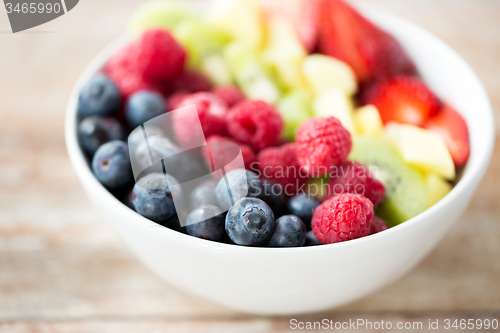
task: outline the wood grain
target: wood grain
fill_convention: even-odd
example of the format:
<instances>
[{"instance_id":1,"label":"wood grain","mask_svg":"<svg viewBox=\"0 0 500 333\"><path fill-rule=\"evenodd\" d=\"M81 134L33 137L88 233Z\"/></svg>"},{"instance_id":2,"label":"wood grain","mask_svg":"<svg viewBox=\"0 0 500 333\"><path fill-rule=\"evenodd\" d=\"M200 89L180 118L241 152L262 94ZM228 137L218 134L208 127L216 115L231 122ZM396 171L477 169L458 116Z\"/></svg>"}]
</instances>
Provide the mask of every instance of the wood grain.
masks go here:
<instances>
[{"instance_id":1,"label":"wood grain","mask_svg":"<svg viewBox=\"0 0 500 333\"><path fill-rule=\"evenodd\" d=\"M0 35L0 332L274 332L288 332L290 318L260 318L243 315L178 292L145 269L117 239L98 214L92 209L79 184L68 160L63 139L63 123L66 104L71 90L78 76L99 50L125 30L127 19L140 2L131 0L83 1L69 14L29 32L14 35L5 33ZM489 170L466 214L434 251L414 270L400 281L362 300L326 313L302 317L303 321L323 319L345 320L369 317L375 320L427 320L431 318L500 318L500 213L498 181L500 174L500 148L497 148ZM458 50L477 72L486 86L496 111L500 110L500 2L491 0L359 0L355 3L366 4L404 17L428 29ZM6 13L0 9L0 32L9 30Z\"/></svg>"}]
</instances>

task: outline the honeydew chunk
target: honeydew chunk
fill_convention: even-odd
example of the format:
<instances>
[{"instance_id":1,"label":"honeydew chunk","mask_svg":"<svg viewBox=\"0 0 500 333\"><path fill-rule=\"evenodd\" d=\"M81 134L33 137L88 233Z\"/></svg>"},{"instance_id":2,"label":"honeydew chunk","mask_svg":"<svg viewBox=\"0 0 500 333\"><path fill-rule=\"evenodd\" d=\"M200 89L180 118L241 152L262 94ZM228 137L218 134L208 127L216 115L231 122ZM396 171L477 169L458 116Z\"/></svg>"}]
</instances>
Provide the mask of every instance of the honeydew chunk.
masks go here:
<instances>
[{"instance_id":1,"label":"honeydew chunk","mask_svg":"<svg viewBox=\"0 0 500 333\"><path fill-rule=\"evenodd\" d=\"M424 171L429 172L434 172L449 180L453 180L456 176L455 167L451 156L444 141L440 135L434 131L422 129L413 125L393 123L389 123L386 127L385 132L386 136L394 145L398 150L404 161L411 165L418 167Z\"/></svg>"},{"instance_id":2,"label":"honeydew chunk","mask_svg":"<svg viewBox=\"0 0 500 333\"><path fill-rule=\"evenodd\" d=\"M249 44L253 47L258 48L262 47L264 36L264 14L262 8L253 0L214 0L208 13L207 17L207 21L217 27L225 31L234 38Z\"/></svg>"},{"instance_id":3,"label":"honeydew chunk","mask_svg":"<svg viewBox=\"0 0 500 333\"><path fill-rule=\"evenodd\" d=\"M363 134L367 135L376 136L382 135L384 128L383 122L381 118L380 114L376 107L372 105L366 105L366 106L359 108L355 111L353 116L354 120L355 129L358 134Z\"/></svg>"},{"instance_id":4,"label":"honeydew chunk","mask_svg":"<svg viewBox=\"0 0 500 333\"><path fill-rule=\"evenodd\" d=\"M192 16L190 13L189 7L184 4L177 1L158 0L156 1L149 2L141 6L135 13L130 21L129 26L130 30L136 33L140 33L149 28L162 28L168 30L172 30L181 22L185 19Z\"/></svg>"},{"instance_id":5,"label":"honeydew chunk","mask_svg":"<svg viewBox=\"0 0 500 333\"><path fill-rule=\"evenodd\" d=\"M427 186L428 192L429 201L427 207L428 209L434 205L446 196L450 192L452 188L451 184L438 174L436 173L427 173L425 176L425 181Z\"/></svg>"},{"instance_id":6,"label":"honeydew chunk","mask_svg":"<svg viewBox=\"0 0 500 333\"><path fill-rule=\"evenodd\" d=\"M313 116L312 107L311 107L313 98L310 92L305 89L295 89L278 101L277 107L283 118L285 125L283 133L283 138L291 141L295 141L296 131L301 124Z\"/></svg>"},{"instance_id":7,"label":"honeydew chunk","mask_svg":"<svg viewBox=\"0 0 500 333\"><path fill-rule=\"evenodd\" d=\"M222 55L220 54L210 54L202 59L201 68L202 73L216 86L220 86L231 85L233 82L232 76L229 68Z\"/></svg>"},{"instance_id":8,"label":"honeydew chunk","mask_svg":"<svg viewBox=\"0 0 500 333\"><path fill-rule=\"evenodd\" d=\"M337 118L350 133L354 133L353 110L353 102L340 88L332 87L315 98L313 102L313 108L314 116L319 117L328 117L332 116Z\"/></svg>"},{"instance_id":9,"label":"honeydew chunk","mask_svg":"<svg viewBox=\"0 0 500 333\"><path fill-rule=\"evenodd\" d=\"M303 72L307 81L311 87L317 94L321 94L333 87L336 87L340 89L346 94L350 96L356 93L358 87L355 74L349 65L339 60L329 56L318 54L314 54L306 57L302 64Z\"/></svg>"},{"instance_id":10,"label":"honeydew chunk","mask_svg":"<svg viewBox=\"0 0 500 333\"><path fill-rule=\"evenodd\" d=\"M275 72L280 84L287 89L306 87L306 83L305 78L302 72L301 64L306 56L306 52L296 33L294 28L290 22L282 18L277 17L271 19L269 23L267 43L263 56L265 60Z\"/></svg>"}]
</instances>

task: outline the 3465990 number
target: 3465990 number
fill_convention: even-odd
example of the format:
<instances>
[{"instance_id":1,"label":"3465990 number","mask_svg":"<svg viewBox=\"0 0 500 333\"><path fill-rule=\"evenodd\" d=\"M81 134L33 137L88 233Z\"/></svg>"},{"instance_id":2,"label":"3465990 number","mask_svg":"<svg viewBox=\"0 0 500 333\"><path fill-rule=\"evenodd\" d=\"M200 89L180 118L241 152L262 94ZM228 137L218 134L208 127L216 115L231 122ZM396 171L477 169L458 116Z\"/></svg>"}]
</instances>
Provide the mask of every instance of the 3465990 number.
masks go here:
<instances>
[{"instance_id":1,"label":"3465990 number","mask_svg":"<svg viewBox=\"0 0 500 333\"><path fill-rule=\"evenodd\" d=\"M62 9L61 4L57 3L54 4L50 3L39 3L34 2L30 3L17 3L15 6L11 3L4 3L8 14L13 13L13 12L26 14L31 13L31 14L38 13L60 13Z\"/></svg>"}]
</instances>

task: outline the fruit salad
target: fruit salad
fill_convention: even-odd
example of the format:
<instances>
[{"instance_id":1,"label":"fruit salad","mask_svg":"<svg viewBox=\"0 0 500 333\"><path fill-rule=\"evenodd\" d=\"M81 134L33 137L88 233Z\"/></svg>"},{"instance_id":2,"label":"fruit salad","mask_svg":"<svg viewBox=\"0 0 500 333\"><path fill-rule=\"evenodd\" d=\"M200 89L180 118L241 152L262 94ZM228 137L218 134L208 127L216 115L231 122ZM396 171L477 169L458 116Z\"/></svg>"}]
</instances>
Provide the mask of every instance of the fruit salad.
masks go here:
<instances>
[{"instance_id":1,"label":"fruit salad","mask_svg":"<svg viewBox=\"0 0 500 333\"><path fill-rule=\"evenodd\" d=\"M216 0L201 14L182 2L158 1L146 4L136 12L130 23L131 41L112 56L104 67L81 89L78 106L80 144L98 181L127 206L158 225L202 239L243 246L284 247L314 246L348 241L381 232L411 219L435 204L450 192L470 153L467 124L458 111L435 95L419 76L417 68L398 41L342 0ZM162 162L163 172L146 172L138 176L132 172L131 160L147 169L149 158ZM160 127L142 125L172 112L172 136ZM197 148L193 130L200 125L207 144ZM238 167L232 162L234 155L224 144L235 146L243 161ZM188 194L178 186L187 179L196 182ZM192 118L185 109L194 106L198 117ZM182 197L186 203L182 210L173 199ZM150 139L145 146L142 135Z\"/></svg>"}]
</instances>

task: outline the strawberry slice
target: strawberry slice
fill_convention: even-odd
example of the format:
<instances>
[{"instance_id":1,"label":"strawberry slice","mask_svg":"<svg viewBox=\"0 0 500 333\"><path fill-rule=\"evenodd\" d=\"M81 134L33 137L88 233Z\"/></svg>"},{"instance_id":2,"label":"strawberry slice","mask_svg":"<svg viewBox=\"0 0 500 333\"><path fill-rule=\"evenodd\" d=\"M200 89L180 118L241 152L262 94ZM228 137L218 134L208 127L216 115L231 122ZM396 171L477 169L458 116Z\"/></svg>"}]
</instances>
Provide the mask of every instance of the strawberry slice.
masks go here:
<instances>
[{"instance_id":1,"label":"strawberry slice","mask_svg":"<svg viewBox=\"0 0 500 333\"><path fill-rule=\"evenodd\" d=\"M377 27L344 2L340 0L324 0L319 15L319 47L321 52L344 61L352 67L361 83L371 80L402 74L412 75L416 73L416 69L413 63L401 46L392 36Z\"/></svg>"},{"instance_id":2,"label":"strawberry slice","mask_svg":"<svg viewBox=\"0 0 500 333\"><path fill-rule=\"evenodd\" d=\"M470 154L469 134L467 125L463 117L449 105L445 105L439 114L429 120L424 127L428 129L437 131L443 138L451 154L456 166L460 167L466 164Z\"/></svg>"},{"instance_id":3,"label":"strawberry slice","mask_svg":"<svg viewBox=\"0 0 500 333\"><path fill-rule=\"evenodd\" d=\"M420 79L413 77L400 76L384 80L372 85L362 98L362 105L372 104L376 106L380 113L382 119L385 124L391 121L419 126L423 126L428 119L438 113L440 106L440 101L428 88Z\"/></svg>"},{"instance_id":4,"label":"strawberry slice","mask_svg":"<svg viewBox=\"0 0 500 333\"><path fill-rule=\"evenodd\" d=\"M267 17L280 17L288 19L296 29L297 34L305 49L310 53L316 48L319 29L318 22L320 6L323 0L274 0L272 1L262 1Z\"/></svg>"}]
</instances>

